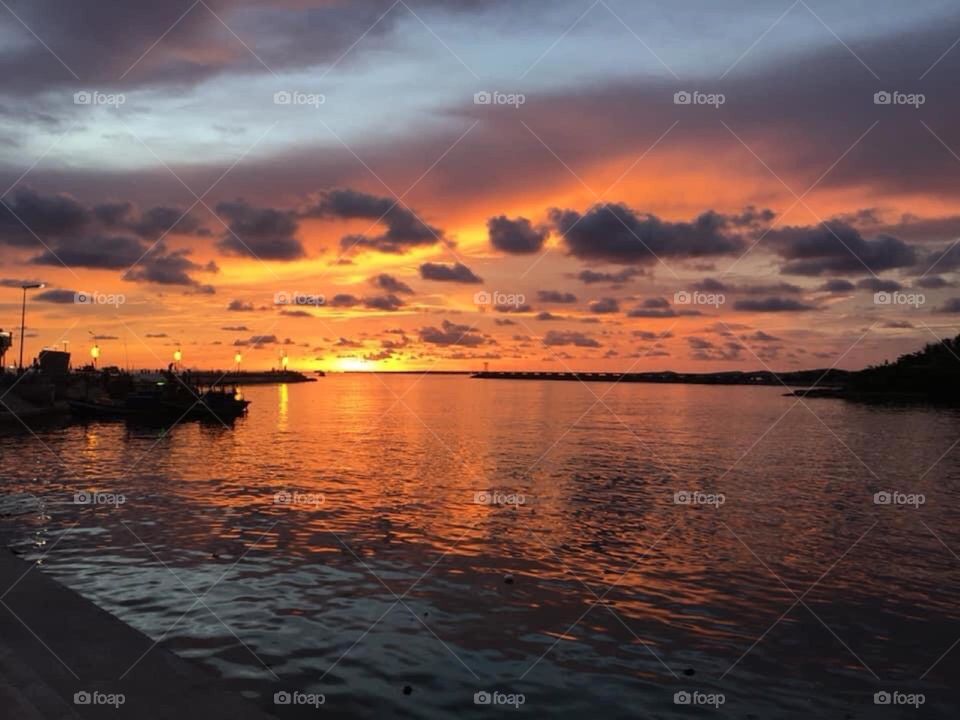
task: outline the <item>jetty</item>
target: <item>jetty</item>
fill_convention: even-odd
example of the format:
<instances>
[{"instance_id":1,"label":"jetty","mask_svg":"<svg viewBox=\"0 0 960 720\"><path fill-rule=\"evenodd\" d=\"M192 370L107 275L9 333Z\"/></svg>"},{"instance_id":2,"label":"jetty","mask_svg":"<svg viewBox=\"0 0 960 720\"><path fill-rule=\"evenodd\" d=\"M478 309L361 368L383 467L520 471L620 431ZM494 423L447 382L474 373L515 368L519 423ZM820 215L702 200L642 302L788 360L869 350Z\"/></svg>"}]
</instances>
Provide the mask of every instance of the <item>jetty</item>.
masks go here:
<instances>
[{"instance_id":1,"label":"jetty","mask_svg":"<svg viewBox=\"0 0 960 720\"><path fill-rule=\"evenodd\" d=\"M711 373L680 373L671 371L632 373L602 372L551 372L529 371L484 371L473 373L471 378L489 380L519 380L587 382L642 383L715 385L804 386L815 384L834 385L842 383L849 374L846 370L822 369L779 373L767 371L744 372L738 371Z\"/></svg>"}]
</instances>

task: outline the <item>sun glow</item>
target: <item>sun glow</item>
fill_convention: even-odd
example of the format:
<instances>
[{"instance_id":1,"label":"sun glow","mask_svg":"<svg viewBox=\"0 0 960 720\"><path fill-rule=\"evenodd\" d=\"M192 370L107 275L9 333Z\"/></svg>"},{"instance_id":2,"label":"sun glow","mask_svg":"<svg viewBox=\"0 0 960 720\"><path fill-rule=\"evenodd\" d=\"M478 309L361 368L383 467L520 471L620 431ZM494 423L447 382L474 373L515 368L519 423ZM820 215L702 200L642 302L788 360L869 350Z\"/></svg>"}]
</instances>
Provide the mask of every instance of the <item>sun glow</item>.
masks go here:
<instances>
[{"instance_id":1,"label":"sun glow","mask_svg":"<svg viewBox=\"0 0 960 720\"><path fill-rule=\"evenodd\" d=\"M375 363L370 362L362 358L352 357L346 357L344 358L339 358L336 363L338 370L345 372L365 372L375 370Z\"/></svg>"}]
</instances>

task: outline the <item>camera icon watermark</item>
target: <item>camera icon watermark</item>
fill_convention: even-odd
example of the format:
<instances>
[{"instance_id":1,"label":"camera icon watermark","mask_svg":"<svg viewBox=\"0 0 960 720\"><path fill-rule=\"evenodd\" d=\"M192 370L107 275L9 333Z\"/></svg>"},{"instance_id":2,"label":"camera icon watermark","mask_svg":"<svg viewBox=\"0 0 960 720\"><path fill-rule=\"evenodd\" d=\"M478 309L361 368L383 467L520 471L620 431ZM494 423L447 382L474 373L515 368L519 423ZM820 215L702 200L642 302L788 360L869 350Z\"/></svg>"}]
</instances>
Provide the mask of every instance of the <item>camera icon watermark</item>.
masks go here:
<instances>
[{"instance_id":1,"label":"camera icon watermark","mask_svg":"<svg viewBox=\"0 0 960 720\"><path fill-rule=\"evenodd\" d=\"M274 504L279 505L304 506L319 506L325 504L325 495L318 493L302 493L298 491L285 491L277 491L273 497Z\"/></svg>"},{"instance_id":2,"label":"camera icon watermark","mask_svg":"<svg viewBox=\"0 0 960 720\"><path fill-rule=\"evenodd\" d=\"M124 94L118 93L113 94L96 91L83 90L73 93L73 101L76 105L99 106L111 106L117 108L126 103L126 98Z\"/></svg>"},{"instance_id":3,"label":"camera icon watermark","mask_svg":"<svg viewBox=\"0 0 960 720\"><path fill-rule=\"evenodd\" d=\"M699 491L680 490L673 493L674 504L697 506L702 505L711 506L717 509L726 503L726 499L724 493L706 493Z\"/></svg>"},{"instance_id":4,"label":"camera icon watermark","mask_svg":"<svg viewBox=\"0 0 960 720\"><path fill-rule=\"evenodd\" d=\"M325 704L326 699L324 694L316 693L306 693L299 691L279 691L274 693L273 700L275 705L284 706L311 706L316 709Z\"/></svg>"},{"instance_id":5,"label":"camera icon watermark","mask_svg":"<svg viewBox=\"0 0 960 720\"><path fill-rule=\"evenodd\" d=\"M694 305L709 306L718 308L726 302L725 295L718 293L706 293L698 291L691 292L687 291L679 291L674 294L674 305Z\"/></svg>"},{"instance_id":6,"label":"camera icon watermark","mask_svg":"<svg viewBox=\"0 0 960 720\"><path fill-rule=\"evenodd\" d=\"M520 293L505 293L498 291L480 291L474 294L474 304L480 307L485 307L489 306L503 308L520 308L526 304L526 296Z\"/></svg>"},{"instance_id":7,"label":"camera icon watermark","mask_svg":"<svg viewBox=\"0 0 960 720\"><path fill-rule=\"evenodd\" d=\"M73 701L75 705L82 706L110 706L117 708L126 703L125 695L121 693L105 693L98 691L79 691L73 694Z\"/></svg>"},{"instance_id":8,"label":"camera icon watermark","mask_svg":"<svg viewBox=\"0 0 960 720\"><path fill-rule=\"evenodd\" d=\"M99 505L103 505L117 507L126 503L126 499L123 494L106 492L92 491L81 491L74 494L73 499L73 503L77 505L88 505L92 506Z\"/></svg>"},{"instance_id":9,"label":"camera icon watermark","mask_svg":"<svg viewBox=\"0 0 960 720\"><path fill-rule=\"evenodd\" d=\"M322 105L326 104L326 97L324 94L312 93L306 93L298 91L277 91L272 98L275 105L291 106L310 106L318 109Z\"/></svg>"},{"instance_id":10,"label":"camera icon watermark","mask_svg":"<svg viewBox=\"0 0 960 720\"><path fill-rule=\"evenodd\" d=\"M674 95L674 105L712 106L717 109L726 103L726 96L721 93L706 93L699 91L677 91Z\"/></svg>"},{"instance_id":11,"label":"camera icon watermark","mask_svg":"<svg viewBox=\"0 0 960 720\"><path fill-rule=\"evenodd\" d=\"M879 691L875 693L873 697L875 705L913 706L914 708L918 708L925 703L925 695L922 693L905 693L896 691Z\"/></svg>"},{"instance_id":12,"label":"camera icon watermark","mask_svg":"<svg viewBox=\"0 0 960 720\"><path fill-rule=\"evenodd\" d=\"M321 294L313 294L296 291L279 291L274 294L274 305L279 306L285 306L318 307L325 305L325 296Z\"/></svg>"},{"instance_id":13,"label":"camera icon watermark","mask_svg":"<svg viewBox=\"0 0 960 720\"><path fill-rule=\"evenodd\" d=\"M894 506L903 506L912 507L916 509L925 504L926 500L925 495L921 493L905 493L894 490L895 491L882 491L878 492L873 495L873 501L875 505Z\"/></svg>"},{"instance_id":14,"label":"camera icon watermark","mask_svg":"<svg viewBox=\"0 0 960 720\"><path fill-rule=\"evenodd\" d=\"M521 693L506 693L499 691L484 691L479 691L474 694L474 705L501 706L510 706L518 708L526 703L525 695Z\"/></svg>"},{"instance_id":15,"label":"camera icon watermark","mask_svg":"<svg viewBox=\"0 0 960 720\"><path fill-rule=\"evenodd\" d=\"M499 92L481 91L474 94L474 105L481 105L506 106L511 106L518 109L522 105L526 104L526 96L521 93L507 93Z\"/></svg>"},{"instance_id":16,"label":"camera icon watermark","mask_svg":"<svg viewBox=\"0 0 960 720\"><path fill-rule=\"evenodd\" d=\"M725 704L725 695L722 693L705 693L698 691L687 691L683 690L675 693L673 699L675 705L702 706L710 706L716 709Z\"/></svg>"},{"instance_id":17,"label":"camera icon watermark","mask_svg":"<svg viewBox=\"0 0 960 720\"><path fill-rule=\"evenodd\" d=\"M897 291L893 292L885 292L881 291L874 294L874 304L886 306L909 306L918 308L926 303L926 298L924 294L916 293L906 293Z\"/></svg>"},{"instance_id":18,"label":"camera icon watermark","mask_svg":"<svg viewBox=\"0 0 960 720\"><path fill-rule=\"evenodd\" d=\"M881 105L911 106L918 110L926 101L926 96L921 93L906 93L899 91L879 91L874 94L874 105Z\"/></svg>"},{"instance_id":19,"label":"camera icon watermark","mask_svg":"<svg viewBox=\"0 0 960 720\"><path fill-rule=\"evenodd\" d=\"M509 506L517 508L526 504L527 500L524 494L516 493L508 493L497 490L482 490L474 493L474 503L484 505Z\"/></svg>"},{"instance_id":20,"label":"camera icon watermark","mask_svg":"<svg viewBox=\"0 0 960 720\"><path fill-rule=\"evenodd\" d=\"M124 294L80 291L74 292L74 303L78 305L94 306L107 305L118 307L126 303L126 298Z\"/></svg>"}]
</instances>

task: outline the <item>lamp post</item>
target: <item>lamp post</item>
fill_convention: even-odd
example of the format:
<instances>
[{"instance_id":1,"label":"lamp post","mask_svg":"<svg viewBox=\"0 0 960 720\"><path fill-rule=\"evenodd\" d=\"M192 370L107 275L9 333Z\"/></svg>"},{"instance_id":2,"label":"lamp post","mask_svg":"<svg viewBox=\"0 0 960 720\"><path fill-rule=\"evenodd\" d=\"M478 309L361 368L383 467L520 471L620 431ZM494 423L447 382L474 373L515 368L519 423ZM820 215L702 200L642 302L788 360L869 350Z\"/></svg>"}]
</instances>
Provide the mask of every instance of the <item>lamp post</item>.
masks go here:
<instances>
[{"instance_id":1,"label":"lamp post","mask_svg":"<svg viewBox=\"0 0 960 720\"><path fill-rule=\"evenodd\" d=\"M94 369L98 368L97 367L97 362L100 356L100 349L98 345L94 344L90 351L90 353L92 360Z\"/></svg>"},{"instance_id":2,"label":"lamp post","mask_svg":"<svg viewBox=\"0 0 960 720\"><path fill-rule=\"evenodd\" d=\"M21 285L23 293L21 320L20 347L19 364L19 368L22 373L23 367L23 362L25 339L25 311L27 290L37 289L41 289L45 287L45 283L30 283Z\"/></svg>"},{"instance_id":3,"label":"lamp post","mask_svg":"<svg viewBox=\"0 0 960 720\"><path fill-rule=\"evenodd\" d=\"M286 353L284 353L281 358L281 367L285 372L288 368L289 363L289 359Z\"/></svg>"},{"instance_id":4,"label":"lamp post","mask_svg":"<svg viewBox=\"0 0 960 720\"><path fill-rule=\"evenodd\" d=\"M175 364L176 369L180 369L182 359L183 355L181 350L178 346L178 349L174 352L173 356Z\"/></svg>"},{"instance_id":5,"label":"lamp post","mask_svg":"<svg viewBox=\"0 0 960 720\"><path fill-rule=\"evenodd\" d=\"M237 373L239 373L242 360L242 355L239 351L235 355L234 360L236 364L236 369Z\"/></svg>"}]
</instances>

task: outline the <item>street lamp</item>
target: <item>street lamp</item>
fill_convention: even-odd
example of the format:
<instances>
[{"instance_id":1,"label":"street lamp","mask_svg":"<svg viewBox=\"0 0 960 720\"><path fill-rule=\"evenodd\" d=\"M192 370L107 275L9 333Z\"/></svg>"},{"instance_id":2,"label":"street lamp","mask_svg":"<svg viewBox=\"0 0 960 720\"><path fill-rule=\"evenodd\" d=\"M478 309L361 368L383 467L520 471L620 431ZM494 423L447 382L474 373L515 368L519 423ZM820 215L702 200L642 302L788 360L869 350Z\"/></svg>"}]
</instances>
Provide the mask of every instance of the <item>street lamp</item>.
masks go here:
<instances>
[{"instance_id":1,"label":"street lamp","mask_svg":"<svg viewBox=\"0 0 960 720\"><path fill-rule=\"evenodd\" d=\"M283 370L286 371L288 368L289 363L289 359L285 352L281 359L281 365Z\"/></svg>"},{"instance_id":2,"label":"street lamp","mask_svg":"<svg viewBox=\"0 0 960 720\"><path fill-rule=\"evenodd\" d=\"M21 320L20 349L19 362L19 370L23 371L23 362L25 339L25 314L26 296L27 290L37 289L41 289L45 287L45 283L29 283L20 285L23 293Z\"/></svg>"},{"instance_id":3,"label":"street lamp","mask_svg":"<svg viewBox=\"0 0 960 720\"><path fill-rule=\"evenodd\" d=\"M236 364L236 369L238 374L240 370L240 365L242 361L242 355L239 351L235 355L234 360Z\"/></svg>"},{"instance_id":4,"label":"street lamp","mask_svg":"<svg viewBox=\"0 0 960 720\"><path fill-rule=\"evenodd\" d=\"M179 347L173 354L175 365L179 370L183 355Z\"/></svg>"},{"instance_id":5,"label":"street lamp","mask_svg":"<svg viewBox=\"0 0 960 720\"><path fill-rule=\"evenodd\" d=\"M100 356L100 349L98 345L94 344L90 351L90 353L93 363L94 369L96 369L98 360Z\"/></svg>"}]
</instances>

